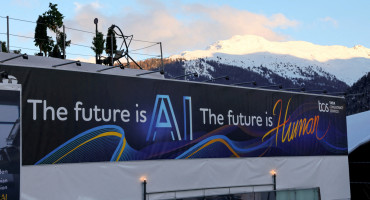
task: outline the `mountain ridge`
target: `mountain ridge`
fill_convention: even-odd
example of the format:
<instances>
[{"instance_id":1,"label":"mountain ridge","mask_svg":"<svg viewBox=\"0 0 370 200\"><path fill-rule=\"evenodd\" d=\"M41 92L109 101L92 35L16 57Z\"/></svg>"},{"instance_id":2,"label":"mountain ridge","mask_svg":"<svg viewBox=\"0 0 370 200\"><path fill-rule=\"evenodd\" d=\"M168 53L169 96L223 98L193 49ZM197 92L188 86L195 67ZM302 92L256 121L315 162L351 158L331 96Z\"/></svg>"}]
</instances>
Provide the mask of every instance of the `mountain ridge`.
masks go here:
<instances>
[{"instance_id":1,"label":"mountain ridge","mask_svg":"<svg viewBox=\"0 0 370 200\"><path fill-rule=\"evenodd\" d=\"M335 59L348 59L357 57L361 57L370 59L370 49L367 48L361 45L356 45L351 48L338 45L327 46L314 44L306 41L289 41L281 42L269 41L260 36L250 35L237 35L225 40L220 40L208 46L205 50L185 51L180 55L188 59L194 56L198 58L203 57L210 57L214 53L223 53L237 55L241 55L262 52L267 52L276 54L291 55L300 58L322 62ZM174 55L172 57L176 57L179 55Z\"/></svg>"},{"instance_id":2,"label":"mountain ridge","mask_svg":"<svg viewBox=\"0 0 370 200\"><path fill-rule=\"evenodd\" d=\"M169 60L182 59L187 63L200 58L215 61L224 64L237 66L243 68L262 66L267 67L279 75L289 78L303 78L297 71L314 71L320 75L324 74L329 78L333 78L332 75L339 80L343 81L350 86L365 74L370 71L370 49L359 45L350 48L338 45L330 46L324 46L302 41L272 42L258 36L247 35L241 36L238 35L226 40L219 41L211 45L206 50L185 51L178 55L169 56ZM288 66L297 66L299 69L281 67L285 64Z\"/></svg>"}]
</instances>

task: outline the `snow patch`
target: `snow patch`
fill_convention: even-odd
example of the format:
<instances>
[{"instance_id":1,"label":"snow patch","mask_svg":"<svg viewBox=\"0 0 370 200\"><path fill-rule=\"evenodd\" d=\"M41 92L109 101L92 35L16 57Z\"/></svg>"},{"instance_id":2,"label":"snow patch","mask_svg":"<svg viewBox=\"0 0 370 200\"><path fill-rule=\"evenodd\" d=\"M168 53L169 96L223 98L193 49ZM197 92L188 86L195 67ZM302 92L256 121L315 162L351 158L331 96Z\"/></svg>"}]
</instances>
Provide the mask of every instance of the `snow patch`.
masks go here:
<instances>
[{"instance_id":1,"label":"snow patch","mask_svg":"<svg viewBox=\"0 0 370 200\"><path fill-rule=\"evenodd\" d=\"M366 73L370 71L370 49L357 44L352 48L337 45L329 46L316 45L308 42L302 41L275 42L267 40L259 36L249 35L238 35L226 40L219 41L211 45L205 50L186 51L178 55L170 56L171 59L181 58L187 61L196 60L200 58L213 60L224 64L237 66L242 68L253 67L258 67L253 69L257 72L259 71L259 66L263 66L280 75L287 78L295 78L308 79L315 73L320 76L324 76L330 79L337 78L351 85Z\"/></svg>"}]
</instances>

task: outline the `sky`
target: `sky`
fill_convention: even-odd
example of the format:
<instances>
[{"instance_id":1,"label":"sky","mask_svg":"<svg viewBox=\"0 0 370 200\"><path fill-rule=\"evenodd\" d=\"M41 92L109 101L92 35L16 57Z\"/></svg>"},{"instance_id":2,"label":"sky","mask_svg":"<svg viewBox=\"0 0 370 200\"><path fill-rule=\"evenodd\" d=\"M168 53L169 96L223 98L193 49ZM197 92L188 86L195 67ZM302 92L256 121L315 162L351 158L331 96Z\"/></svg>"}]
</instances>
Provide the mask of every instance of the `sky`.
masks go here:
<instances>
[{"instance_id":1,"label":"sky","mask_svg":"<svg viewBox=\"0 0 370 200\"><path fill-rule=\"evenodd\" d=\"M49 2L57 4L58 9L64 16L67 38L72 40L72 45L66 49L68 59L94 60L94 52L90 49L95 30L94 18L99 18L98 30L105 34L112 24L118 25L125 35L133 35L134 39L130 46L129 50L144 49L133 52L137 60L160 56L160 48L157 42L162 42L164 57L187 51L206 48L210 45L220 40L225 40L237 35L244 35L248 34L261 36L271 41L304 41L321 45L340 45L350 47L360 44L370 49L370 16L368 12L370 1L366 0L349 1L339 0L333 1L303 0L299 1L283 0L205 0L201 1L189 0L127 0L123 1L113 0L80 0L76 1L58 0ZM49 1L33 0L12 0L2 2L2 7L0 13L0 41L6 41L6 21L4 17L9 16L10 38L10 49L22 49L22 53L35 54L38 50L33 41L35 25L38 16L48 10ZM117 40L118 47L122 44L122 40ZM48 35L55 37L53 32Z\"/></svg>"}]
</instances>

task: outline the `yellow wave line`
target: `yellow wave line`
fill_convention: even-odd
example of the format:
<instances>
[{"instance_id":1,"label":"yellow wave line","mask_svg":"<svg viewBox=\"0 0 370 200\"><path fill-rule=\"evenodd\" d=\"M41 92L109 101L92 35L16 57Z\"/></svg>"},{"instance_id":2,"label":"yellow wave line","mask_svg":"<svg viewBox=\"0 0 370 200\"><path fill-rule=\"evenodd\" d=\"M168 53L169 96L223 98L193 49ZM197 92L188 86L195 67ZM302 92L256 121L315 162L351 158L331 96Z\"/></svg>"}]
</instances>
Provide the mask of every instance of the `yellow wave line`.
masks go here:
<instances>
[{"instance_id":1,"label":"yellow wave line","mask_svg":"<svg viewBox=\"0 0 370 200\"><path fill-rule=\"evenodd\" d=\"M119 157L120 158L122 154L124 149L125 149L126 144L126 140L124 137L123 142L123 144L119 155L116 160L117 161L119 161Z\"/></svg>"},{"instance_id":2,"label":"yellow wave line","mask_svg":"<svg viewBox=\"0 0 370 200\"><path fill-rule=\"evenodd\" d=\"M123 135L117 132L105 132L86 141L76 147L68 152L64 155L54 162L52 163L54 164L56 163L65 157L69 154L71 153L80 147L91 141L96 139L99 138L107 136L116 136L121 138L122 136Z\"/></svg>"},{"instance_id":3,"label":"yellow wave line","mask_svg":"<svg viewBox=\"0 0 370 200\"><path fill-rule=\"evenodd\" d=\"M240 157L230 146L226 141L220 138L216 139L214 139L210 141L209 141L201 147L196 151L192 153L192 154L187 157L186 158L186 159L192 156L197 153L197 152L201 150L209 145L210 145L216 142L220 142L224 144L236 157Z\"/></svg>"}]
</instances>

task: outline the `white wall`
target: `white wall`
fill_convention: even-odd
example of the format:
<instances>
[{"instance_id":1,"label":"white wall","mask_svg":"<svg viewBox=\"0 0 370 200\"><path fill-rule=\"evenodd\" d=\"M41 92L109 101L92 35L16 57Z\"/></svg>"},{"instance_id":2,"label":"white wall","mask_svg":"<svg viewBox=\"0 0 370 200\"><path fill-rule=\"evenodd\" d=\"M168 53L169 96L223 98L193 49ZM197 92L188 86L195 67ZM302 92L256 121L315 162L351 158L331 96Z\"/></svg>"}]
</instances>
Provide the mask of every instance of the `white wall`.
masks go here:
<instances>
[{"instance_id":1,"label":"white wall","mask_svg":"<svg viewBox=\"0 0 370 200\"><path fill-rule=\"evenodd\" d=\"M277 189L292 188L303 188L320 187L322 199L350 199L348 160L347 156L313 156L311 157L285 157L263 158L237 158L215 159L171 160L142 161L110 163L93 163L71 164L28 166L23 166L21 178L21 199L26 200L99 200L121 200L126 199L130 200L143 199L140 177L147 176L147 188L148 192L168 190L177 190L195 188L241 185L269 184L273 182L269 172L273 169L277 169ZM255 190L272 190L271 186L266 187L256 187ZM248 187L246 191L254 189ZM156 199L151 195L149 199Z\"/></svg>"},{"instance_id":2,"label":"white wall","mask_svg":"<svg viewBox=\"0 0 370 200\"><path fill-rule=\"evenodd\" d=\"M369 133L370 127L370 111L365 111L367 112L363 112L352 115L346 117L347 125L348 145L348 150L350 154L353 151L358 147L367 142L370 141L370 137Z\"/></svg>"}]
</instances>

